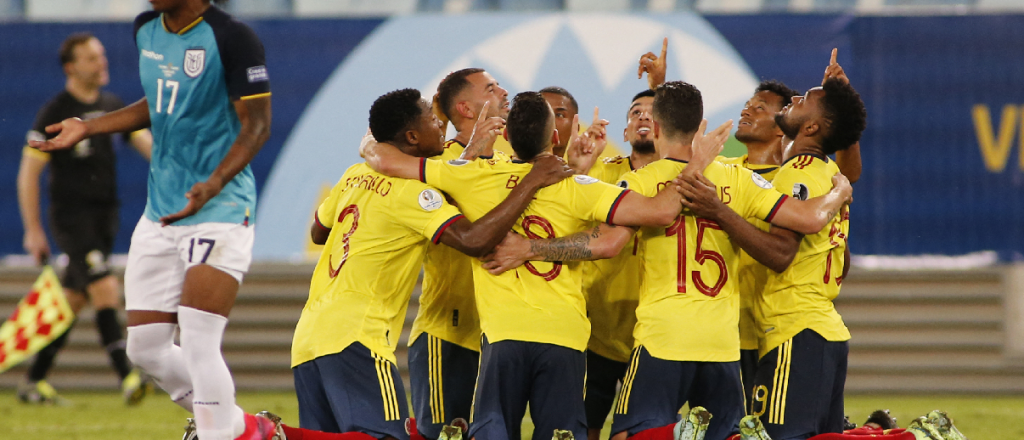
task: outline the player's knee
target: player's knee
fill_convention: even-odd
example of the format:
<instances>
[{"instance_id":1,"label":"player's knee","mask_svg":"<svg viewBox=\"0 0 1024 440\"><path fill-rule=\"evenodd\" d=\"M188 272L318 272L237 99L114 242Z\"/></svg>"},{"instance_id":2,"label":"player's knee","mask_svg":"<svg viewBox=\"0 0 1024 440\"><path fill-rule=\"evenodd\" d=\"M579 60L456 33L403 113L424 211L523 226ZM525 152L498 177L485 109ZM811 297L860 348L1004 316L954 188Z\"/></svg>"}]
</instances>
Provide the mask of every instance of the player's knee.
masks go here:
<instances>
[{"instance_id":1,"label":"player's knee","mask_svg":"<svg viewBox=\"0 0 1024 440\"><path fill-rule=\"evenodd\" d=\"M174 325L160 323L135 326L128 328L126 352L129 358L134 365L149 373L153 374L160 369L167 351L171 349L173 344Z\"/></svg>"}]
</instances>

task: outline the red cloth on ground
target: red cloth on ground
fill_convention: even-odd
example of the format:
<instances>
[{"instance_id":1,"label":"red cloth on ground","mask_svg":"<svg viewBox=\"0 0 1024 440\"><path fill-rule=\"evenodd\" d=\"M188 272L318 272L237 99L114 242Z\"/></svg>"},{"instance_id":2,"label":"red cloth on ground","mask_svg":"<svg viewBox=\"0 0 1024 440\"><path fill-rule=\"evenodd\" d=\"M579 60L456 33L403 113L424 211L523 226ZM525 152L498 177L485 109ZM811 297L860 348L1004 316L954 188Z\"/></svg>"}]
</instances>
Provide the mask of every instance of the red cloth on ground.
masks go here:
<instances>
[{"instance_id":1,"label":"red cloth on ground","mask_svg":"<svg viewBox=\"0 0 1024 440\"><path fill-rule=\"evenodd\" d=\"M367 434L359 432L337 433L330 433L293 427L282 424L285 435L289 440L378 440Z\"/></svg>"},{"instance_id":2,"label":"red cloth on ground","mask_svg":"<svg viewBox=\"0 0 1024 440\"><path fill-rule=\"evenodd\" d=\"M871 430L876 434L851 434L850 432L859 430L851 430L841 434L833 433L821 434L810 438L809 440L864 440L869 439L876 440L915 440L915 436L911 433L905 431L901 429L896 429L885 432L880 429Z\"/></svg>"},{"instance_id":3,"label":"red cloth on ground","mask_svg":"<svg viewBox=\"0 0 1024 440\"><path fill-rule=\"evenodd\" d=\"M628 438L630 440L674 440L674 435L673 431L676 424L671 424L662 427L649 429L640 432Z\"/></svg>"}]
</instances>

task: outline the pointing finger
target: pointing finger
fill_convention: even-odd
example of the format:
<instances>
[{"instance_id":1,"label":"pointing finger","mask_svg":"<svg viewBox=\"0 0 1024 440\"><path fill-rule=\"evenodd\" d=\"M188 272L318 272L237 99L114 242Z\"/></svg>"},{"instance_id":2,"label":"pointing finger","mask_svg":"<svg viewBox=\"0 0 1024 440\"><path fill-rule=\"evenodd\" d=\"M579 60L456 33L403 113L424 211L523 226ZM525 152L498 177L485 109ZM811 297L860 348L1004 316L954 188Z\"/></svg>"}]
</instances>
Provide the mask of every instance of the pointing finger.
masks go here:
<instances>
[{"instance_id":1,"label":"pointing finger","mask_svg":"<svg viewBox=\"0 0 1024 440\"><path fill-rule=\"evenodd\" d=\"M838 50L837 48L833 48L831 53L830 64L830 65L834 65L837 64L837 54Z\"/></svg>"},{"instance_id":2,"label":"pointing finger","mask_svg":"<svg viewBox=\"0 0 1024 440\"><path fill-rule=\"evenodd\" d=\"M668 38L666 36L663 40L663 44L661 50L660 59L664 61L667 53Z\"/></svg>"},{"instance_id":3,"label":"pointing finger","mask_svg":"<svg viewBox=\"0 0 1024 440\"><path fill-rule=\"evenodd\" d=\"M595 125L599 123L600 119L599 114L599 107L595 106L593 114L593 121L591 125Z\"/></svg>"}]
</instances>

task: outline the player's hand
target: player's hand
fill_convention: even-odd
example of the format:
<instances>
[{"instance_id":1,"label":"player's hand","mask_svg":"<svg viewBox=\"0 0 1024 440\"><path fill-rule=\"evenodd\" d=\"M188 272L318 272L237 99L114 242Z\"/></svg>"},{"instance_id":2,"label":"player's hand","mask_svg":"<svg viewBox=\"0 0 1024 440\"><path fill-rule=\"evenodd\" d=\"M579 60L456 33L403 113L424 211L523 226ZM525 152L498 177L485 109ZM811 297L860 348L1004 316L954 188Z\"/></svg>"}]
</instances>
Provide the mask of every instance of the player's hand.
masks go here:
<instances>
[{"instance_id":1,"label":"player's hand","mask_svg":"<svg viewBox=\"0 0 1024 440\"><path fill-rule=\"evenodd\" d=\"M607 144L607 127L610 122L599 117L599 108L595 106L591 125L583 135L590 141L587 146L588 148L583 151L587 154L591 154L596 157L602 154Z\"/></svg>"},{"instance_id":2,"label":"player's hand","mask_svg":"<svg viewBox=\"0 0 1024 440\"><path fill-rule=\"evenodd\" d=\"M668 38L664 37L663 44L659 57L652 52L648 52L640 57L638 69L638 79L642 78L644 72L648 73L648 82L650 89L654 90L660 85L664 83L666 78L666 61Z\"/></svg>"},{"instance_id":3,"label":"player's hand","mask_svg":"<svg viewBox=\"0 0 1024 440\"><path fill-rule=\"evenodd\" d=\"M368 127L366 132L362 138L359 148L359 154L363 159L367 159L368 155L372 155L372 150L377 144L377 142L373 136L370 129Z\"/></svg>"},{"instance_id":4,"label":"player's hand","mask_svg":"<svg viewBox=\"0 0 1024 440\"><path fill-rule=\"evenodd\" d=\"M23 244L25 251L32 256L38 265L43 265L49 260L50 254L50 250L45 233L42 229L35 228L31 228L26 230L24 235Z\"/></svg>"},{"instance_id":5,"label":"player's hand","mask_svg":"<svg viewBox=\"0 0 1024 440\"><path fill-rule=\"evenodd\" d=\"M832 177L833 191L837 191L845 202L847 205L853 202L852 192L852 186L848 178L840 172L838 172Z\"/></svg>"},{"instance_id":6,"label":"player's hand","mask_svg":"<svg viewBox=\"0 0 1024 440\"><path fill-rule=\"evenodd\" d=\"M731 119L722 124L710 132L705 134L708 121L703 118L693 138L691 145L691 160L684 170L684 174L701 173L721 152L730 134L733 122Z\"/></svg>"},{"instance_id":7,"label":"player's hand","mask_svg":"<svg viewBox=\"0 0 1024 440\"><path fill-rule=\"evenodd\" d=\"M195 214L211 199L217 195L224 186L208 181L196 183L184 196L189 200L185 207L179 212L162 217L160 220L163 226L167 226L175 222Z\"/></svg>"},{"instance_id":8,"label":"player's hand","mask_svg":"<svg viewBox=\"0 0 1024 440\"><path fill-rule=\"evenodd\" d=\"M706 218L713 220L717 220L722 208L728 209L717 196L717 187L702 175L684 175L676 178L673 182L683 197L681 202L684 208L689 209L695 216Z\"/></svg>"},{"instance_id":9,"label":"player's hand","mask_svg":"<svg viewBox=\"0 0 1024 440\"><path fill-rule=\"evenodd\" d=\"M484 261L483 268L493 275L499 275L507 271L523 265L526 261L530 251L530 240L510 231L502 242L497 246L493 252L483 258Z\"/></svg>"},{"instance_id":10,"label":"player's hand","mask_svg":"<svg viewBox=\"0 0 1024 440\"><path fill-rule=\"evenodd\" d=\"M549 186L559 182L564 179L573 175L573 171L562 159L550 154L545 154L538 157L532 161L533 166L531 170L524 179L524 182L536 182L537 188Z\"/></svg>"},{"instance_id":11,"label":"player's hand","mask_svg":"<svg viewBox=\"0 0 1024 440\"><path fill-rule=\"evenodd\" d=\"M59 133L55 138L43 141L30 139L28 143L30 147L39 149L44 152L68 148L88 137L88 130L85 122L78 118L70 118L58 123L46 126L45 131L50 134Z\"/></svg>"},{"instance_id":12,"label":"player's hand","mask_svg":"<svg viewBox=\"0 0 1024 440\"><path fill-rule=\"evenodd\" d=\"M505 119L498 117L487 117L488 109L491 105L491 101L486 101L481 110L470 137L469 143L460 157L462 159L472 160L482 156L489 156L493 155L493 146L498 136L501 136L506 124Z\"/></svg>"},{"instance_id":13,"label":"player's hand","mask_svg":"<svg viewBox=\"0 0 1024 440\"><path fill-rule=\"evenodd\" d=\"M846 75L843 69L837 62L837 57L838 49L833 47L829 64L825 71L822 83L824 86L825 81L831 78L836 78L849 85L849 79Z\"/></svg>"}]
</instances>

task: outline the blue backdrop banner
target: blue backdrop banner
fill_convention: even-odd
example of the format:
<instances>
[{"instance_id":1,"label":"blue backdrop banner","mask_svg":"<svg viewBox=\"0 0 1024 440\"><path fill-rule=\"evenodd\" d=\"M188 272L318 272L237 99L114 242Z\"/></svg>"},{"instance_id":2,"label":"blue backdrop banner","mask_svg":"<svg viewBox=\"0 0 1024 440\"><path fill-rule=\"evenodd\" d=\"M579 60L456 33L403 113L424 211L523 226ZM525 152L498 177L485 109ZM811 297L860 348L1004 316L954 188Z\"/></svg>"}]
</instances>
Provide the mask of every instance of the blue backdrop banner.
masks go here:
<instances>
[{"instance_id":1,"label":"blue backdrop banner","mask_svg":"<svg viewBox=\"0 0 1024 440\"><path fill-rule=\"evenodd\" d=\"M832 47L839 47L839 60L868 105L869 124L862 140L864 172L856 186L852 218L851 249L858 254L956 254L995 249L1005 259L1020 258L1024 245L1024 69L1024 15L877 17L826 15L751 15L705 16L678 12L670 15L586 14L417 15L387 19L267 20L249 22L265 43L273 93L273 136L252 164L260 189L256 258L281 260L305 257L310 216L324 193L358 157L357 148L370 104L378 95L397 88L414 87L429 95L447 72L469 66L485 67L512 93L558 84L574 93L585 116L598 105L615 134L624 127L629 98L647 85L634 75L639 54L659 49L662 36L670 37L669 78L690 81L704 92L706 115L713 125L737 116L760 79L778 79L801 91L819 84ZM131 23L0 23L0 30L0 194L0 254L21 253L22 229L18 212L15 181L25 134L39 108L64 86L56 51L67 34L82 31L94 32L106 46L112 74L109 89L129 103L141 97ZM145 204L146 162L123 146L119 148L119 183L123 214L115 251L126 252L131 231Z\"/></svg>"}]
</instances>

